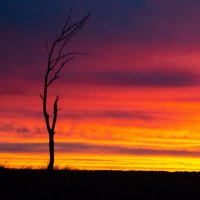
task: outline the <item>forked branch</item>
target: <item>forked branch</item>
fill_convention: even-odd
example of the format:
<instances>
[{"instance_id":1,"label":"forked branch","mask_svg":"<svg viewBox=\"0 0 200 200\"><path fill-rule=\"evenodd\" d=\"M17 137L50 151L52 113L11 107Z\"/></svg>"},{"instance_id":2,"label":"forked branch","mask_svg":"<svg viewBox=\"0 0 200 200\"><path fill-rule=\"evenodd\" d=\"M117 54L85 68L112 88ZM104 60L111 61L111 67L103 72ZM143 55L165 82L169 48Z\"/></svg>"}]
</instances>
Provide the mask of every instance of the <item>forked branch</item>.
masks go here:
<instances>
[{"instance_id":1,"label":"forked branch","mask_svg":"<svg viewBox=\"0 0 200 200\"><path fill-rule=\"evenodd\" d=\"M49 115L47 111L47 104L48 88L55 80L59 78L60 73L67 63L74 59L75 54L76 55L88 55L88 54L76 52L66 52L66 48L68 44L68 41L74 37L85 25L88 21L90 14L85 15L82 19L76 22L72 22L71 18L73 6L71 8L66 21L61 32L60 33L52 43L52 45L48 45L48 43L46 40L46 48L48 55L48 60L47 69L45 74L44 89L44 94L40 96L43 102L43 113L45 117L46 121L46 125L49 133L54 133L56 123L58 109L57 108L58 99L58 95L56 98L54 102L54 111L52 123L50 123Z\"/></svg>"}]
</instances>

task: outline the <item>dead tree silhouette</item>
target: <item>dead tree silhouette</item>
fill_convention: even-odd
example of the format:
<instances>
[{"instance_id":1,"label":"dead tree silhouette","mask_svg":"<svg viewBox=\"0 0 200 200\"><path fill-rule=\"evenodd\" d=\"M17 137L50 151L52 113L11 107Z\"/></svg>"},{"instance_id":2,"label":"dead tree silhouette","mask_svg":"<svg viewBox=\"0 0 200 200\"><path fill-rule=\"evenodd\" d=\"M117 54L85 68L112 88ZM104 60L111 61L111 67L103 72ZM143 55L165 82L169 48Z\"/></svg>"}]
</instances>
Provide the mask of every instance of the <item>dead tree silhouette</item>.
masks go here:
<instances>
[{"instance_id":1,"label":"dead tree silhouette","mask_svg":"<svg viewBox=\"0 0 200 200\"><path fill-rule=\"evenodd\" d=\"M42 99L43 105L43 113L45 120L46 126L49 136L49 154L50 158L48 166L49 171L54 169L54 137L58 111L58 103L59 97L57 96L54 101L53 108L53 113L52 120L50 120L50 116L47 110L48 89L56 79L58 79L61 72L63 68L66 64L74 59L74 55L80 54L84 55L88 54L73 52L67 52L66 54L66 47L68 46L68 42L83 28L88 21L90 15L89 13L82 18L78 21L76 22L72 22L71 18L72 12L72 6L67 17L67 19L64 25L62 30L59 35L58 34L55 40L54 40L49 48L48 42L46 40L46 45L48 56L47 70L46 70L44 78L44 86L43 95L40 95Z\"/></svg>"}]
</instances>

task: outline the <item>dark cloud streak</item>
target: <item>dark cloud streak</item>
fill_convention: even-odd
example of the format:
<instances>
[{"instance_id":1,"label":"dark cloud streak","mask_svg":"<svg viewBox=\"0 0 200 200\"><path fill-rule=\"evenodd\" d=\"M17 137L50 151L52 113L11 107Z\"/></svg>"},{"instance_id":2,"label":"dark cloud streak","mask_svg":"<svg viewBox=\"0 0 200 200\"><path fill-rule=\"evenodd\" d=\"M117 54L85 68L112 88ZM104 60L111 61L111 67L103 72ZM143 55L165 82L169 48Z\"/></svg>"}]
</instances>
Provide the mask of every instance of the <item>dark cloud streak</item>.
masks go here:
<instances>
[{"instance_id":1,"label":"dark cloud streak","mask_svg":"<svg viewBox=\"0 0 200 200\"><path fill-rule=\"evenodd\" d=\"M98 154L110 154L127 155L150 156L150 155L159 156L163 155L168 156L176 156L199 157L200 153L199 151L192 150L177 150L159 149L147 148L129 147L123 146L125 147L114 145L98 145L86 143L56 143L55 146L55 151L57 152L68 153L89 153L97 155ZM48 144L46 143L0 143L0 152L19 153L27 152L28 153L48 153Z\"/></svg>"},{"instance_id":2,"label":"dark cloud streak","mask_svg":"<svg viewBox=\"0 0 200 200\"><path fill-rule=\"evenodd\" d=\"M112 86L133 87L176 87L197 86L200 82L200 78L199 74L193 71L185 70L184 69L176 70L168 69L170 70L155 70L149 71L151 70L141 71L137 70L125 71L107 71L101 72L103 71L97 72L80 72L70 73L66 74L66 80L70 83L76 84L76 83L88 85Z\"/></svg>"}]
</instances>

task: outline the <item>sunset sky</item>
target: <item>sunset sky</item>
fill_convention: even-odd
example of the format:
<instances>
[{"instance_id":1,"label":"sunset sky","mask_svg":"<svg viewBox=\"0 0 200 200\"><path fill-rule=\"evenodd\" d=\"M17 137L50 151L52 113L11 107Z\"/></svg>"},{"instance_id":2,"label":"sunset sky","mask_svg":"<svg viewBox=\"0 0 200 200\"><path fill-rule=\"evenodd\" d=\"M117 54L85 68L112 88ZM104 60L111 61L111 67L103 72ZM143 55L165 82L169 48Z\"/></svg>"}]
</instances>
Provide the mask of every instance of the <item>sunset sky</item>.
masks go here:
<instances>
[{"instance_id":1,"label":"sunset sky","mask_svg":"<svg viewBox=\"0 0 200 200\"><path fill-rule=\"evenodd\" d=\"M50 88L49 113L53 113L51 100L58 94L60 98L59 107L63 109L59 111L55 137L55 164L59 166L67 166L80 169L106 169L139 170L200 171L200 2L193 0L169 0L165 1L153 0L108 0L104 1L84 0L73 0L73 21L78 20L86 14L91 13L89 22L70 43L66 51L86 52L91 56L78 56L63 69L61 76ZM45 42L46 38L50 45L62 28L67 16L72 1L64 0L0 0L0 65L1 69L0 78L0 164L17 167L22 166L28 166L37 167L46 166L48 162L48 136L42 112L42 102L40 96L43 90L43 79L47 64L47 56Z\"/></svg>"}]
</instances>

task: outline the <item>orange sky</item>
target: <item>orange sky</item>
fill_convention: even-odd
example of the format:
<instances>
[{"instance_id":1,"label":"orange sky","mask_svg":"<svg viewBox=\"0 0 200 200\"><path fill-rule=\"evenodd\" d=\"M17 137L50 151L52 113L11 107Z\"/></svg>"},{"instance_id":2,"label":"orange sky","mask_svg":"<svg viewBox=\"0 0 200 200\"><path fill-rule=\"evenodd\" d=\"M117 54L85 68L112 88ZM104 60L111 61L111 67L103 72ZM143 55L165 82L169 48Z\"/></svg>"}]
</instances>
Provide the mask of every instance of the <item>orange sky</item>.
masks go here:
<instances>
[{"instance_id":1,"label":"orange sky","mask_svg":"<svg viewBox=\"0 0 200 200\"><path fill-rule=\"evenodd\" d=\"M200 162L198 157L200 153L199 145L200 139L199 130L200 114L200 106L198 94L200 87L176 88L148 88L140 87L132 88L87 86L88 93L85 93L85 87L77 86L66 87L67 95L61 90L59 106L63 108L59 113L55 137L56 147L56 164L60 166L72 166L73 168L90 169L157 170L199 170ZM1 158L1 162L9 166L45 166L48 161L48 139L43 117L41 111L41 101L39 96L27 95L28 96L14 95L5 95L1 100L4 112L1 117L1 147L0 151Z\"/></svg>"}]
</instances>

